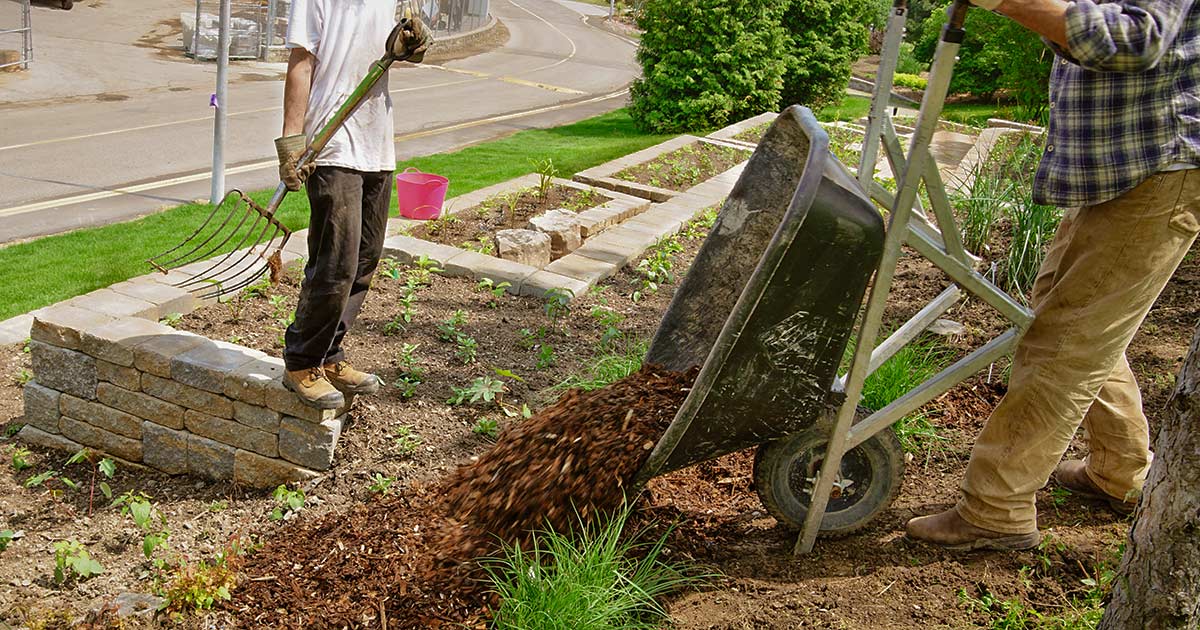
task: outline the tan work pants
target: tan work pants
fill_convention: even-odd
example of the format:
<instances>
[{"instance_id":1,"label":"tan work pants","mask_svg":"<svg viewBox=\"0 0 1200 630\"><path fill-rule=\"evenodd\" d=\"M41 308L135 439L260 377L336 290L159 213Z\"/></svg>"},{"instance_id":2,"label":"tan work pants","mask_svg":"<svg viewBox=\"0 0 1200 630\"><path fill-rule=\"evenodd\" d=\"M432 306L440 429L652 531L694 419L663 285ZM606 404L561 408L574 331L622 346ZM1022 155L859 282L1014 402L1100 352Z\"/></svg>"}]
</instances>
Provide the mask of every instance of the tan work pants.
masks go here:
<instances>
[{"instance_id":1,"label":"tan work pants","mask_svg":"<svg viewBox=\"0 0 1200 630\"><path fill-rule=\"evenodd\" d=\"M963 496L956 508L962 517L975 526L1013 535L1037 530L1035 495L1047 482L1082 421L1091 448L1086 471L1099 487L1114 497L1138 496L1150 464L1148 428L1137 383L1124 354L1141 323L1200 232L1200 170L1159 173L1115 200L1066 212L1035 283L1032 303L1036 319L1016 349L1009 390L988 421L974 447L962 486Z\"/></svg>"}]
</instances>

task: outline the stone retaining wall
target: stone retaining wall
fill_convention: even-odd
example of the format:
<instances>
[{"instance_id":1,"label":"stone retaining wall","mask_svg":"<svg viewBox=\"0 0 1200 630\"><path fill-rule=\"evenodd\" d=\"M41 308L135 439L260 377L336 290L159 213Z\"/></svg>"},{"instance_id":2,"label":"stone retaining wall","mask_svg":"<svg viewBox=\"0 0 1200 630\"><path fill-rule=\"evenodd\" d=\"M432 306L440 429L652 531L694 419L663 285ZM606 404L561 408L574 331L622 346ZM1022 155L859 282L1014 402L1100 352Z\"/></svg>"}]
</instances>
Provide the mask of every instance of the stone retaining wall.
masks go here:
<instances>
[{"instance_id":1,"label":"stone retaining wall","mask_svg":"<svg viewBox=\"0 0 1200 630\"><path fill-rule=\"evenodd\" d=\"M146 319L90 311L67 304L46 310L35 318L31 331L31 353L36 380L25 386L25 426L18 435L28 442L71 451L86 447L171 474L188 473L212 479L227 480L254 487L272 487L285 482L306 479L330 467L349 407L324 412L304 406L282 385L283 363L261 352L177 330Z\"/></svg>"}]
</instances>

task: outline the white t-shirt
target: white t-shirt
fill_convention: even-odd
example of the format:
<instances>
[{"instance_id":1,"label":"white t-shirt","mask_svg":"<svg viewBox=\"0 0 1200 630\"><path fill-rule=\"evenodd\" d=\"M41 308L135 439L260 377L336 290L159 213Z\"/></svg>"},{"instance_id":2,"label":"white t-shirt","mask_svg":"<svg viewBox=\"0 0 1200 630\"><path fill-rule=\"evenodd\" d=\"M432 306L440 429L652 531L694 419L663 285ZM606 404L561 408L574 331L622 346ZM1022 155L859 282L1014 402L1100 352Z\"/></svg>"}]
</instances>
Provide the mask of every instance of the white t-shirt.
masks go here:
<instances>
[{"instance_id":1,"label":"white t-shirt","mask_svg":"<svg viewBox=\"0 0 1200 630\"><path fill-rule=\"evenodd\" d=\"M395 24L396 0L292 0L290 11L286 44L288 48L303 48L317 57L304 130L310 140L348 98L370 69L370 65L384 55L387 38ZM355 112L335 134L317 160L317 165L342 167L367 172L395 170L394 128L391 99L388 90L388 79L385 74Z\"/></svg>"}]
</instances>

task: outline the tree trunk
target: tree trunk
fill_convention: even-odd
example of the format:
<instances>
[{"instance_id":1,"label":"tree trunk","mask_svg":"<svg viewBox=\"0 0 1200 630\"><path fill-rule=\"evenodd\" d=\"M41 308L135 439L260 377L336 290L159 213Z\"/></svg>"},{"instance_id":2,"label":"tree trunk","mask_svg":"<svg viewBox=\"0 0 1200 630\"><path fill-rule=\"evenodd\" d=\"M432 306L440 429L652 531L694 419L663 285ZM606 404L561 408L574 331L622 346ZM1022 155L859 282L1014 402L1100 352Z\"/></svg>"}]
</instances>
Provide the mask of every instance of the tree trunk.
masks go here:
<instances>
[{"instance_id":1,"label":"tree trunk","mask_svg":"<svg viewBox=\"0 0 1200 630\"><path fill-rule=\"evenodd\" d=\"M1111 601L1098 630L1195 630L1200 627L1200 331L1199 327L1179 377L1178 385L1171 404L1171 413L1160 429L1155 444L1156 453L1137 511Z\"/></svg>"}]
</instances>

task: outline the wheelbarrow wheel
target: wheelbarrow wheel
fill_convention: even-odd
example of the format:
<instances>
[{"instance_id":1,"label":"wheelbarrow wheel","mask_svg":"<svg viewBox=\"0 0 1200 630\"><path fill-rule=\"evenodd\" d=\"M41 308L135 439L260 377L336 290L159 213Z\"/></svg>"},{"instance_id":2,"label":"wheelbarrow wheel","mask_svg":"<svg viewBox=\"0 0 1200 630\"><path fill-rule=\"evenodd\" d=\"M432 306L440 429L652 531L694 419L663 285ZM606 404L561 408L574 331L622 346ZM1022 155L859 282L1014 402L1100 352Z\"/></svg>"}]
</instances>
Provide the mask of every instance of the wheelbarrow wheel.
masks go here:
<instances>
[{"instance_id":1,"label":"wheelbarrow wheel","mask_svg":"<svg viewBox=\"0 0 1200 630\"><path fill-rule=\"evenodd\" d=\"M900 442L890 429L875 435L847 453L842 460L841 472L827 506L820 528L820 536L835 537L848 535L864 527L889 506L900 490L904 469L904 454ZM788 529L801 529L806 518L812 490L823 460L828 435L826 431L811 429L791 436L764 444L758 448L754 464L754 478L756 490L766 510Z\"/></svg>"}]
</instances>

